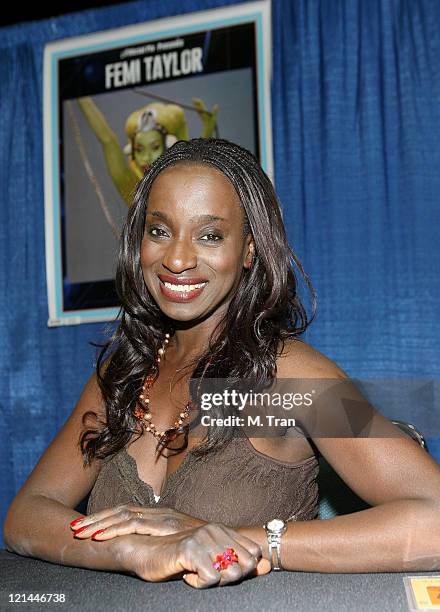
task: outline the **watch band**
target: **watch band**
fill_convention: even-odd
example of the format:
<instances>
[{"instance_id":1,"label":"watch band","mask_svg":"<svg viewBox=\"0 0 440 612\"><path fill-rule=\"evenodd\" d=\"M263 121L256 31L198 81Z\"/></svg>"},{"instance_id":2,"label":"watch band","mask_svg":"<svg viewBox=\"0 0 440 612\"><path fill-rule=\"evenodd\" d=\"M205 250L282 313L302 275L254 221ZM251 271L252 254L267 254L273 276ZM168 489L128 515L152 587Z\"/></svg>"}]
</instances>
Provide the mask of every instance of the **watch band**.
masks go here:
<instances>
[{"instance_id":1,"label":"watch band","mask_svg":"<svg viewBox=\"0 0 440 612\"><path fill-rule=\"evenodd\" d=\"M280 551L281 547L281 538L287 528L286 523L281 519L273 519L265 524L264 528L266 532L269 552L269 559L271 563L271 568L276 571L284 570L281 561L281 555Z\"/></svg>"},{"instance_id":2,"label":"watch band","mask_svg":"<svg viewBox=\"0 0 440 612\"><path fill-rule=\"evenodd\" d=\"M272 569L275 571L279 571L283 570L280 557L280 551L281 545L280 547L281 534L279 535L268 535L269 553Z\"/></svg>"}]
</instances>

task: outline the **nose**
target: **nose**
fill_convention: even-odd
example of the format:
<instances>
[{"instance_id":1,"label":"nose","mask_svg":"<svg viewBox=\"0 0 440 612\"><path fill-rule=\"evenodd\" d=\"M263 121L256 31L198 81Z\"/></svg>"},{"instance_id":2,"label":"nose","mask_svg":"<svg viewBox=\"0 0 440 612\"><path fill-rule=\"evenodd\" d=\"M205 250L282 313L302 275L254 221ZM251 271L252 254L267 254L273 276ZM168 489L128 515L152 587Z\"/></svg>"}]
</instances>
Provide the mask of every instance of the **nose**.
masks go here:
<instances>
[{"instance_id":1,"label":"nose","mask_svg":"<svg viewBox=\"0 0 440 612\"><path fill-rule=\"evenodd\" d=\"M155 155L154 151L149 150L146 154L145 157L146 161L150 166L155 160Z\"/></svg>"},{"instance_id":2,"label":"nose","mask_svg":"<svg viewBox=\"0 0 440 612\"><path fill-rule=\"evenodd\" d=\"M183 239L174 239L168 245L163 260L163 266L173 273L178 274L187 270L197 268L197 256L193 246L190 241Z\"/></svg>"}]
</instances>

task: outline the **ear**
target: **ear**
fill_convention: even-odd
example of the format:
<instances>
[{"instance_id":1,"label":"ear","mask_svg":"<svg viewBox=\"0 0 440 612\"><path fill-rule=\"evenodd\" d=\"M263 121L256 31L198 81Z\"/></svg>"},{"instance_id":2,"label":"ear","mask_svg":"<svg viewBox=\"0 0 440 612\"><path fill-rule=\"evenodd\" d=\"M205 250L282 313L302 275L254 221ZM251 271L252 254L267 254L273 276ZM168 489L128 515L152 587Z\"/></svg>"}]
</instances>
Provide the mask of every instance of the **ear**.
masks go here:
<instances>
[{"instance_id":1,"label":"ear","mask_svg":"<svg viewBox=\"0 0 440 612\"><path fill-rule=\"evenodd\" d=\"M246 238L246 242L245 253L246 253L244 262L243 267L247 269L251 268L252 265L255 252L255 245L251 234L247 234L249 235Z\"/></svg>"},{"instance_id":2,"label":"ear","mask_svg":"<svg viewBox=\"0 0 440 612\"><path fill-rule=\"evenodd\" d=\"M167 134L165 138L165 146L167 149L174 145L177 141L177 137L173 135L169 134Z\"/></svg>"}]
</instances>

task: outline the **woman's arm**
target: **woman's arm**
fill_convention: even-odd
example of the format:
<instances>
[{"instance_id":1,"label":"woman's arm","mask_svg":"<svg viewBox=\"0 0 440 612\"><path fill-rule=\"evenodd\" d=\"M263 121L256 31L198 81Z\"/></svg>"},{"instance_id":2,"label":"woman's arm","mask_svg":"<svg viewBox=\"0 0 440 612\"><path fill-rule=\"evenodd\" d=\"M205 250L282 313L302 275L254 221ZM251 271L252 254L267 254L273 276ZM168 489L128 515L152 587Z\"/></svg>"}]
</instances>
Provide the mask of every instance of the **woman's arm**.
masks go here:
<instances>
[{"instance_id":1,"label":"woman's arm","mask_svg":"<svg viewBox=\"0 0 440 612\"><path fill-rule=\"evenodd\" d=\"M192 98L193 104L196 109L199 116L202 122L202 132L200 136L202 138L209 138L213 137L214 132L217 125L217 117L219 109L217 103L212 109L212 111L208 111L204 103L201 99L197 98Z\"/></svg>"},{"instance_id":2,"label":"woman's arm","mask_svg":"<svg viewBox=\"0 0 440 612\"><path fill-rule=\"evenodd\" d=\"M123 571L125 567L122 558L123 543L120 538L101 543L92 540L82 541L73 537L68 523L80 515L56 500L40 495L29 494L16 497L8 512L4 525L4 539L6 550L25 556L39 558L54 563L71 566L93 569Z\"/></svg>"},{"instance_id":3,"label":"woman's arm","mask_svg":"<svg viewBox=\"0 0 440 612\"><path fill-rule=\"evenodd\" d=\"M74 537L70 528L70 522L82 515L73 510L92 488L100 469L102 462L94 461L90 467L84 468L78 444L79 434L83 427L81 422L82 416L87 410L93 410L104 418L105 413L101 395L94 375L87 384L77 405L65 424L45 452L10 506L4 524L4 539L7 550L26 556L37 557L51 562L94 569L124 570L120 553L123 549L124 537L107 542L82 541Z\"/></svg>"},{"instance_id":4,"label":"woman's arm","mask_svg":"<svg viewBox=\"0 0 440 612\"><path fill-rule=\"evenodd\" d=\"M321 434L327 424L333 432L341 431L344 437L312 437L321 453L350 488L373 508L325 520L289 522L287 530L282 537L281 560L285 569L292 570L328 572L429 571L440 569L440 466L413 440L407 437L387 419L381 415L365 401L365 413L360 402L353 403L358 424L366 424L367 438L364 433L347 437L347 403L338 402L338 393L329 393L333 401L319 404L319 413L324 418L310 420ZM351 393L349 380L335 364L307 345L297 343L288 357L280 366L278 373L282 378L309 379L314 385L325 379L340 380L344 398ZM244 527L236 530L261 545L264 557L269 558L265 529Z\"/></svg>"},{"instance_id":5,"label":"woman's arm","mask_svg":"<svg viewBox=\"0 0 440 612\"><path fill-rule=\"evenodd\" d=\"M78 104L84 116L101 145L108 171L117 189L125 201L130 205L133 191L137 183L137 179L131 171L127 163L116 135L110 127L105 117L90 97L83 97L78 99Z\"/></svg>"},{"instance_id":6,"label":"woman's arm","mask_svg":"<svg viewBox=\"0 0 440 612\"><path fill-rule=\"evenodd\" d=\"M356 493L363 492L363 500L378 504L371 508L326 520L289 522L287 530L282 537L281 560L283 567L288 570L327 572L430 571L440 570L440 468L413 440L368 440L357 440L359 453L348 453L347 463L358 472L355 480L347 476L349 469L338 472ZM263 528L243 527L236 530L261 545L264 558L269 559L266 535ZM332 452L328 447L338 442L334 439L326 439L327 453L322 444L321 449L327 460L331 460ZM388 491L381 496L382 487L388 487ZM370 456L366 462L361 459L364 455ZM342 447L332 453L345 452ZM378 462L373 468L369 461ZM371 495L365 491L371 486Z\"/></svg>"}]
</instances>

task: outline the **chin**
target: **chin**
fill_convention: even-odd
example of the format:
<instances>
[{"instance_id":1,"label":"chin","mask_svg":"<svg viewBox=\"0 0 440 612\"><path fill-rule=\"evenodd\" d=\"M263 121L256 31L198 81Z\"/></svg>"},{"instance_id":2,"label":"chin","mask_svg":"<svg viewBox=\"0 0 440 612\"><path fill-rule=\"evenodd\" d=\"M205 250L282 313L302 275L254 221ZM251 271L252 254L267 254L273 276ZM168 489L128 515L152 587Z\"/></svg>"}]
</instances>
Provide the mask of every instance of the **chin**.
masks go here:
<instances>
[{"instance_id":1,"label":"chin","mask_svg":"<svg viewBox=\"0 0 440 612\"><path fill-rule=\"evenodd\" d=\"M163 305L159 304L159 307L163 314L169 318L175 321L188 322L192 321L196 322L208 316L204 313L200 313L189 309L185 312L183 308L177 309L163 307Z\"/></svg>"},{"instance_id":2,"label":"chin","mask_svg":"<svg viewBox=\"0 0 440 612\"><path fill-rule=\"evenodd\" d=\"M154 298L156 303L163 314L170 319L177 322L187 323L192 322L195 324L209 318L217 313L217 307L208 308L201 305L197 306L189 303L185 304L177 304L165 303Z\"/></svg>"}]
</instances>

